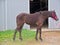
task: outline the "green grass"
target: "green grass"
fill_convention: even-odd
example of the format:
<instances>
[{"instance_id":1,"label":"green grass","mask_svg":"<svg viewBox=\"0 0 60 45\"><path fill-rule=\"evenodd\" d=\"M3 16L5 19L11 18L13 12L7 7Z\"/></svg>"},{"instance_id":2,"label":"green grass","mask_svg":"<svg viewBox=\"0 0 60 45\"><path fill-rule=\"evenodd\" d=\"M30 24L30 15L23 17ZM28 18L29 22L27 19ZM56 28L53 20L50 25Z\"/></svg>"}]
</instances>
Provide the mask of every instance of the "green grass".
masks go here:
<instances>
[{"instance_id":1,"label":"green grass","mask_svg":"<svg viewBox=\"0 0 60 45\"><path fill-rule=\"evenodd\" d=\"M4 31L0 31L0 42L6 40L11 40L12 39L13 41L14 30L8 30ZM23 29L22 32L22 36L23 40L31 40L35 38L35 31L34 31ZM16 36L17 40L19 37L19 33L17 33Z\"/></svg>"}]
</instances>

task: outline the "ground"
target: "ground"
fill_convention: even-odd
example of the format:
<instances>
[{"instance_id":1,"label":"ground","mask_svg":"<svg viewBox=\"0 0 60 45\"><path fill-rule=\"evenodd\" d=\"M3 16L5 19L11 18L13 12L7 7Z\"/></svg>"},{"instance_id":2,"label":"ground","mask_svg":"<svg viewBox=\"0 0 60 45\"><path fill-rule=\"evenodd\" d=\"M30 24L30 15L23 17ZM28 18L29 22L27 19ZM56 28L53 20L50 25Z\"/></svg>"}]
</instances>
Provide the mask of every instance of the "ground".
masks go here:
<instances>
[{"instance_id":1,"label":"ground","mask_svg":"<svg viewBox=\"0 0 60 45\"><path fill-rule=\"evenodd\" d=\"M17 32L17 37L15 41L12 40L12 39L14 32L15 31L9 30L5 31L0 31L0 45L60 45L60 31L43 31L42 34L43 41L38 40L37 42L35 39L35 31L27 30L23 30L22 33L23 41L20 41L18 37L19 37L18 33Z\"/></svg>"}]
</instances>

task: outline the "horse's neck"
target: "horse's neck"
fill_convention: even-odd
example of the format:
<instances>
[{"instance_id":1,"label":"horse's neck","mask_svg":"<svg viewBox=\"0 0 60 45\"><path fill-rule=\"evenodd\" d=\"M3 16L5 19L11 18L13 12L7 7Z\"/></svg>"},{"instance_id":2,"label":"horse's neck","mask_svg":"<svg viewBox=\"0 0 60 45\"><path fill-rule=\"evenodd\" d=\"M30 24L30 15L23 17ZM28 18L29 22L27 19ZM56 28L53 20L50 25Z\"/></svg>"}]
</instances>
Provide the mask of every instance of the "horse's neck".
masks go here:
<instances>
[{"instance_id":1,"label":"horse's neck","mask_svg":"<svg viewBox=\"0 0 60 45\"><path fill-rule=\"evenodd\" d=\"M51 12L49 11L45 11L43 12L42 10L42 15L44 19L48 19L51 15Z\"/></svg>"}]
</instances>

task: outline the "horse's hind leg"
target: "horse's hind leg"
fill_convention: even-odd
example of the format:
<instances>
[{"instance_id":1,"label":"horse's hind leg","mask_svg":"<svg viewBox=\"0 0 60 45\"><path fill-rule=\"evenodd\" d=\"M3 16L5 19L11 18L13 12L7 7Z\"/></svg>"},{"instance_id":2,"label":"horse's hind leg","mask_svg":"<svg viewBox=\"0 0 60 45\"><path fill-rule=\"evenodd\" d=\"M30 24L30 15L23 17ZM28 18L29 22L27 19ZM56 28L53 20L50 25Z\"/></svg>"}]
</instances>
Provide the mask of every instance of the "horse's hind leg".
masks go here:
<instances>
[{"instance_id":1,"label":"horse's hind leg","mask_svg":"<svg viewBox=\"0 0 60 45\"><path fill-rule=\"evenodd\" d=\"M21 30L24 23L20 21L17 23L17 27L14 34L13 40L15 40L17 31L19 32L19 36L21 37L19 37L22 41Z\"/></svg>"},{"instance_id":2,"label":"horse's hind leg","mask_svg":"<svg viewBox=\"0 0 60 45\"><path fill-rule=\"evenodd\" d=\"M21 31L22 33L22 28L24 24L24 21L19 21L17 24L17 29L19 33L19 39L22 40Z\"/></svg>"},{"instance_id":3,"label":"horse's hind leg","mask_svg":"<svg viewBox=\"0 0 60 45\"><path fill-rule=\"evenodd\" d=\"M15 40L16 36L17 30L15 29L13 40Z\"/></svg>"},{"instance_id":4,"label":"horse's hind leg","mask_svg":"<svg viewBox=\"0 0 60 45\"><path fill-rule=\"evenodd\" d=\"M19 35L19 39L22 40L22 36L21 35L23 24L20 26Z\"/></svg>"}]
</instances>

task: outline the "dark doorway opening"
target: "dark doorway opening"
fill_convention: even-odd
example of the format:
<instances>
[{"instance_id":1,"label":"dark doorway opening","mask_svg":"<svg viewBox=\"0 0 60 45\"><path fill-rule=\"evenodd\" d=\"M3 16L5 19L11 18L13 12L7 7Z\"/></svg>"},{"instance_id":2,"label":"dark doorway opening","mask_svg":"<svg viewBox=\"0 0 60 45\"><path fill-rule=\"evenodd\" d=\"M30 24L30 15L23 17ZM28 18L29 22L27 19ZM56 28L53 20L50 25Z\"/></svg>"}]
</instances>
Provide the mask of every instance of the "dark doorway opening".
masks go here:
<instances>
[{"instance_id":1,"label":"dark doorway opening","mask_svg":"<svg viewBox=\"0 0 60 45\"><path fill-rule=\"evenodd\" d=\"M48 10L48 0L30 0L30 13L34 13L38 11L43 11ZM48 19L44 22L44 26L42 27L47 27L48 29ZM35 26L30 26L32 28Z\"/></svg>"}]
</instances>

